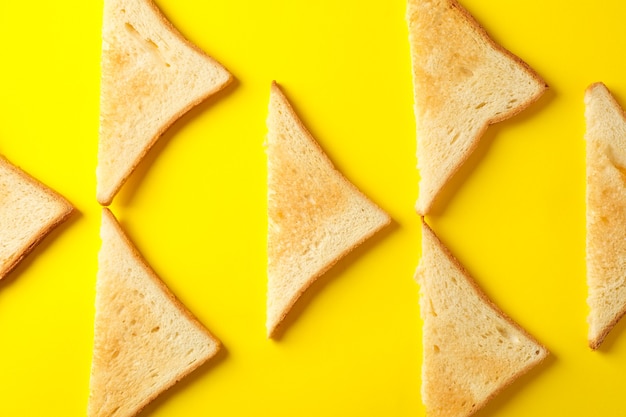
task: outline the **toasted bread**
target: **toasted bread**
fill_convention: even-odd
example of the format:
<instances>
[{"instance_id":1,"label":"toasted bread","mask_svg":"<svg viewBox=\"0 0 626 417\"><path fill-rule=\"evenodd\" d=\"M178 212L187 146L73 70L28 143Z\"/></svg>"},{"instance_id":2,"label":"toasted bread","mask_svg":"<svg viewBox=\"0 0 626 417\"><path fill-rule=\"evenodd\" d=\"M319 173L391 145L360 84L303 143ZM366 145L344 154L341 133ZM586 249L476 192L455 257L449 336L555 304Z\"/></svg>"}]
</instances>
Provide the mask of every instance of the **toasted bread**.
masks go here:
<instances>
[{"instance_id":1,"label":"toasted bread","mask_svg":"<svg viewBox=\"0 0 626 417\"><path fill-rule=\"evenodd\" d=\"M586 142L586 252L589 316L588 343L591 348L597 349L610 331L626 312L626 181L626 117L622 109L603 83L595 83L588 87L585 94Z\"/></svg>"},{"instance_id":2,"label":"toasted bread","mask_svg":"<svg viewBox=\"0 0 626 417\"><path fill-rule=\"evenodd\" d=\"M268 283L267 306L267 333L270 338L301 294L321 275L351 250L390 222L389 216L365 196L337 170L299 119L278 85L274 82L271 86L267 127L266 149L268 160Z\"/></svg>"},{"instance_id":3,"label":"toasted bread","mask_svg":"<svg viewBox=\"0 0 626 417\"><path fill-rule=\"evenodd\" d=\"M104 0L102 37L100 119L100 136L98 152L97 183L97 200L103 205L110 204L116 193L152 146L167 128L188 110L227 85L232 79L230 73L217 62L188 41L168 22L151 0Z\"/></svg>"},{"instance_id":4,"label":"toasted bread","mask_svg":"<svg viewBox=\"0 0 626 417\"><path fill-rule=\"evenodd\" d=\"M156 397L217 353L220 343L176 298L145 261L125 235L114 216L107 208L103 208L101 230L102 245L98 259L99 265L96 289L96 310L94 330L94 345L88 407L88 417L133 416Z\"/></svg>"},{"instance_id":5,"label":"toasted bread","mask_svg":"<svg viewBox=\"0 0 626 417\"><path fill-rule=\"evenodd\" d=\"M0 220L0 279L4 278L46 235L58 225L67 219L74 210L73 206L63 197L14 165L0 155Z\"/></svg>"},{"instance_id":6,"label":"toasted bread","mask_svg":"<svg viewBox=\"0 0 626 417\"><path fill-rule=\"evenodd\" d=\"M423 327L422 399L429 417L461 417L471 415L482 407L501 390L544 359L548 354L547 350L507 316L490 300L423 220L422 235L422 256L416 275L420 288L420 303Z\"/></svg>"},{"instance_id":7,"label":"toasted bread","mask_svg":"<svg viewBox=\"0 0 626 417\"><path fill-rule=\"evenodd\" d=\"M427 214L441 191L476 147L481 137L489 125L511 117L524 109L540 97L547 87L546 83L523 61L493 41L486 32L468 12L455 0L408 0L407 15L413 72L417 137L417 163L420 174L419 193L415 211L423 215Z\"/></svg>"}]
</instances>

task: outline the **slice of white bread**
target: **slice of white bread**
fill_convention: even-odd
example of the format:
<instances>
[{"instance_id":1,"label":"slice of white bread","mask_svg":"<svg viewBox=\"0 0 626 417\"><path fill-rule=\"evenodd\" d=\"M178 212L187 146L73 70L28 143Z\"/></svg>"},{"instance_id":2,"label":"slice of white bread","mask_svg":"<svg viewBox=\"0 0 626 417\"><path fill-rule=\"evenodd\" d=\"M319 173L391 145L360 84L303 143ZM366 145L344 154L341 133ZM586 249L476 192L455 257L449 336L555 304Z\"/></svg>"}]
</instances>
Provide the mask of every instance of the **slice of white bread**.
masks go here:
<instances>
[{"instance_id":1,"label":"slice of white bread","mask_svg":"<svg viewBox=\"0 0 626 417\"><path fill-rule=\"evenodd\" d=\"M46 235L58 225L67 219L74 209L72 205L63 197L8 161L0 155L0 279L4 278Z\"/></svg>"},{"instance_id":2,"label":"slice of white bread","mask_svg":"<svg viewBox=\"0 0 626 417\"><path fill-rule=\"evenodd\" d=\"M589 316L588 343L591 348L597 349L612 328L626 312L626 131L626 115L604 84L596 83L588 87L585 93L586 145L586 252Z\"/></svg>"},{"instance_id":3,"label":"slice of white bread","mask_svg":"<svg viewBox=\"0 0 626 417\"><path fill-rule=\"evenodd\" d=\"M481 290L476 283L422 219L422 255L416 278L420 286L420 303L423 329L422 399L429 417L461 417L473 414L504 388L544 359L548 354L547 350L501 311Z\"/></svg>"},{"instance_id":4,"label":"slice of white bread","mask_svg":"<svg viewBox=\"0 0 626 417\"><path fill-rule=\"evenodd\" d=\"M108 208L102 208L101 232L102 246L99 253L96 293L96 309L94 329L94 343L88 409L88 417L120 417L133 416L157 396L180 380L217 353L221 344L177 299L149 266L129 240Z\"/></svg>"},{"instance_id":5,"label":"slice of white bread","mask_svg":"<svg viewBox=\"0 0 626 417\"><path fill-rule=\"evenodd\" d=\"M415 210L423 216L428 213L440 192L476 147L481 137L489 125L510 117L521 111L540 97L547 87L546 83L524 62L494 42L472 16L455 0L408 0L407 15L413 74L417 136L417 163L420 174L419 195Z\"/></svg>"},{"instance_id":6,"label":"slice of white bread","mask_svg":"<svg viewBox=\"0 0 626 417\"><path fill-rule=\"evenodd\" d=\"M184 38L161 13L151 0L105 0L103 16L101 70L100 125L97 176L97 200L104 205L110 204L116 193L155 142L172 123L194 106L226 86L232 79L231 74L218 63Z\"/></svg>"},{"instance_id":7,"label":"slice of white bread","mask_svg":"<svg viewBox=\"0 0 626 417\"><path fill-rule=\"evenodd\" d=\"M268 132L266 142L266 149L268 161L268 256L267 333L270 338L301 294L321 275L351 250L390 222L390 217L364 195L337 170L299 119L285 96L274 81L271 86L267 122Z\"/></svg>"}]
</instances>

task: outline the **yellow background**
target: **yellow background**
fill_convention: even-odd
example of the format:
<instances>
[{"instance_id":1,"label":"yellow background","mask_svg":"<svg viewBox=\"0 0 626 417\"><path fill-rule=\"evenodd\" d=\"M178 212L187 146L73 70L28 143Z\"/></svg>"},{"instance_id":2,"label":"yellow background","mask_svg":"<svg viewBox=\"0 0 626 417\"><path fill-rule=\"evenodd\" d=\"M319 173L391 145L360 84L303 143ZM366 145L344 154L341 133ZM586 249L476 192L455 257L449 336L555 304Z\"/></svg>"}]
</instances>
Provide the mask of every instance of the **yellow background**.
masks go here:
<instances>
[{"instance_id":1,"label":"yellow background","mask_svg":"<svg viewBox=\"0 0 626 417\"><path fill-rule=\"evenodd\" d=\"M412 85L404 0L233 1L158 0L157 5L183 34L226 66L237 82L179 120L158 143L115 199L112 209L140 251L175 294L224 343L223 353L147 407L144 416L424 416L420 395L421 340L417 285L412 277L420 255L419 217L412 211L417 191ZM505 311L551 350L552 357L513 385L480 412L479 416L624 415L623 376L626 370L626 328L620 323L597 353L586 347L587 316L584 251L584 88L594 81L604 81L622 104L626 106L626 33L623 28L626 5L623 1L466 0L462 3L486 28L494 38L538 70L552 88L525 113L489 129L481 145L450 186L428 221L488 294ZM87 402L92 342L100 209L94 197L98 122L100 36L102 1L59 0L52 2L3 1L0 7L0 153L68 198L79 212L54 232L0 285L0 416L84 416ZM280 340L265 339L266 159L263 148L269 85L274 78L282 85L304 122L341 171L394 218L394 224L348 256L308 291L291 315Z\"/></svg>"}]
</instances>

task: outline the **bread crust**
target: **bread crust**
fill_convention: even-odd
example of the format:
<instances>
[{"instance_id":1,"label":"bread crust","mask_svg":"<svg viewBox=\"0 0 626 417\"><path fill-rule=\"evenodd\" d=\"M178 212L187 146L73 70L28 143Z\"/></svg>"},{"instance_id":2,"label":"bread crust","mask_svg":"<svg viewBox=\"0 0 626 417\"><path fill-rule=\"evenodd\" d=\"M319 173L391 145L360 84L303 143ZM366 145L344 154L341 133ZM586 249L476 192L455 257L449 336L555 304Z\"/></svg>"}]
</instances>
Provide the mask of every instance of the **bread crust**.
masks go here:
<instances>
[{"instance_id":1,"label":"bread crust","mask_svg":"<svg viewBox=\"0 0 626 417\"><path fill-rule=\"evenodd\" d=\"M129 238L109 208L103 206L102 215L116 228L118 235L125 243L129 252L136 261L138 263L142 265L153 284L157 286L164 295L166 295L172 306L176 308L180 315L185 317L189 322L193 323L197 330L203 333L220 349L221 343L200 321L178 298L169 288L157 274L137 248ZM191 368L185 375L192 372Z\"/></svg>"},{"instance_id":2,"label":"bread crust","mask_svg":"<svg viewBox=\"0 0 626 417\"><path fill-rule=\"evenodd\" d=\"M463 7L457 0L448 0L451 8L456 9L473 28L490 44L492 48L499 51L513 61L519 66L525 69L528 75L534 79L537 83L544 87L526 101L512 108L508 111L492 117L485 127L485 130L489 125L494 124L512 117L518 114L527 108L532 104L538 100L541 96L549 87L548 83L529 65L518 56L494 40L483 26L470 14L468 10Z\"/></svg>"},{"instance_id":3,"label":"bread crust","mask_svg":"<svg viewBox=\"0 0 626 417\"><path fill-rule=\"evenodd\" d=\"M623 309L617 314L614 317L603 329L603 330L594 337L589 337L588 344L589 348L593 350L597 350L601 346L605 339L611 331L617 324L626 314L626 308Z\"/></svg>"},{"instance_id":4,"label":"bread crust","mask_svg":"<svg viewBox=\"0 0 626 417\"><path fill-rule=\"evenodd\" d=\"M18 250L0 269L0 279L6 277L50 232L62 223L66 221L75 210L72 204L64 197L54 190L48 187L28 173L19 168L10 162L4 156L0 156L0 165L14 174L16 178L32 187L36 188L40 193L44 194L50 198L58 208L55 215L51 218L46 220L45 224L42 224L38 232L30 237L25 246Z\"/></svg>"}]
</instances>

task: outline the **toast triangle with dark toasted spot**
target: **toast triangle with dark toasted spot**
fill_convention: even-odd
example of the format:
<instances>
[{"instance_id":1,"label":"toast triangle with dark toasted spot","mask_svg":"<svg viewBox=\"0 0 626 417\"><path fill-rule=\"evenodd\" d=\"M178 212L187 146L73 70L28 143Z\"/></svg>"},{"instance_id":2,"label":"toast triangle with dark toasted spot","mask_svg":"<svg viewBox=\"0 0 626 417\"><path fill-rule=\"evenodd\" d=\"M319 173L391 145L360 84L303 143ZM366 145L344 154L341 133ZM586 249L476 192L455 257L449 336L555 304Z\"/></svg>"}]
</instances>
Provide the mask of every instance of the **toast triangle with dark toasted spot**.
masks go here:
<instances>
[{"instance_id":1,"label":"toast triangle with dark toasted spot","mask_svg":"<svg viewBox=\"0 0 626 417\"><path fill-rule=\"evenodd\" d=\"M539 98L548 86L526 63L493 41L486 32L468 12L455 0L408 0L407 15L413 74L417 136L417 163L420 174L419 193L416 209L422 215L427 214L444 187L464 163L475 148L488 126L517 114Z\"/></svg>"},{"instance_id":2,"label":"toast triangle with dark toasted spot","mask_svg":"<svg viewBox=\"0 0 626 417\"><path fill-rule=\"evenodd\" d=\"M123 231L114 216L107 208L102 208L101 232L102 244L98 258L98 269L96 289L96 311L94 327L94 342L88 408L88 417L125 417L134 416L155 398L216 354L221 344L189 311L171 292L145 261Z\"/></svg>"},{"instance_id":3,"label":"toast triangle with dark toasted spot","mask_svg":"<svg viewBox=\"0 0 626 417\"><path fill-rule=\"evenodd\" d=\"M390 222L389 216L371 201L338 171L302 123L277 84L272 82L267 122L268 132L266 142L266 149L268 161L268 259L267 334L271 337L301 294L321 275L346 254Z\"/></svg>"},{"instance_id":4,"label":"toast triangle with dark toasted spot","mask_svg":"<svg viewBox=\"0 0 626 417\"><path fill-rule=\"evenodd\" d=\"M98 152L97 181L97 200L104 205L110 204L116 193L156 141L172 123L197 104L226 86L232 79L231 74L220 64L183 37L162 14L151 0L104 0L102 39L100 116L100 136Z\"/></svg>"},{"instance_id":5,"label":"toast triangle with dark toasted spot","mask_svg":"<svg viewBox=\"0 0 626 417\"><path fill-rule=\"evenodd\" d=\"M626 222L626 115L618 103L603 83L595 83L588 87L585 93L586 148L586 256L589 312L588 317L588 343L591 348L597 349L611 330L626 312L626 231L624 226Z\"/></svg>"},{"instance_id":6,"label":"toast triangle with dark toasted spot","mask_svg":"<svg viewBox=\"0 0 626 417\"><path fill-rule=\"evenodd\" d=\"M56 227L67 219L74 210L73 206L62 196L14 165L5 158L0 155L0 243L0 280L8 275L30 251Z\"/></svg>"},{"instance_id":7,"label":"toast triangle with dark toasted spot","mask_svg":"<svg viewBox=\"0 0 626 417\"><path fill-rule=\"evenodd\" d=\"M464 417L472 414L481 408L500 391L539 363L548 355L548 351L517 324L500 310L485 294L424 221L422 231L422 255L416 278L420 286L420 304L423 327L422 397L428 417Z\"/></svg>"}]
</instances>

